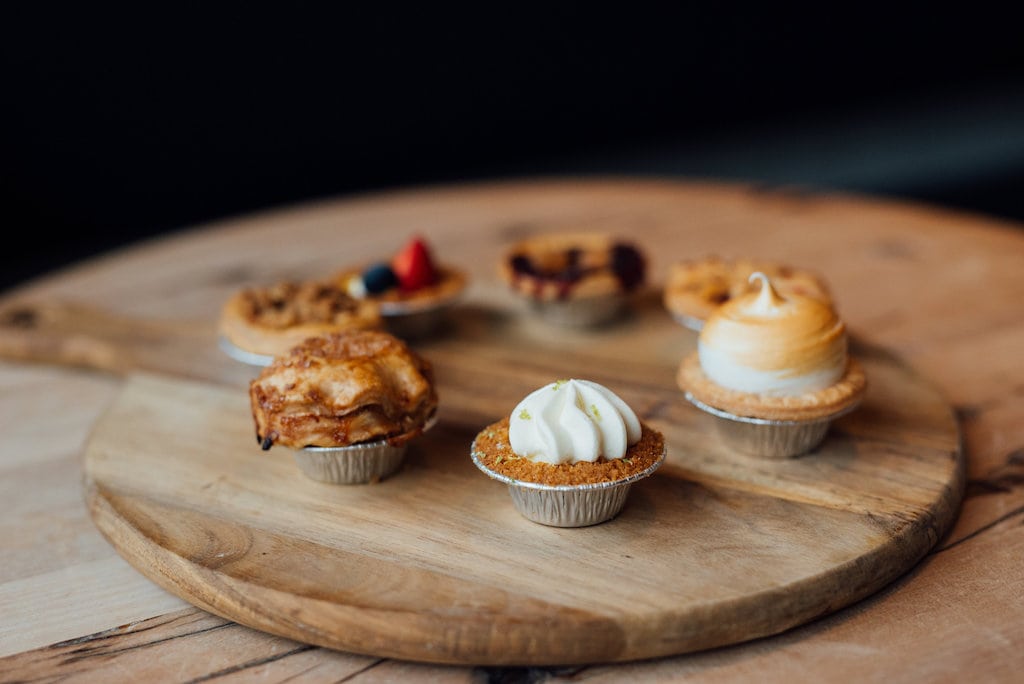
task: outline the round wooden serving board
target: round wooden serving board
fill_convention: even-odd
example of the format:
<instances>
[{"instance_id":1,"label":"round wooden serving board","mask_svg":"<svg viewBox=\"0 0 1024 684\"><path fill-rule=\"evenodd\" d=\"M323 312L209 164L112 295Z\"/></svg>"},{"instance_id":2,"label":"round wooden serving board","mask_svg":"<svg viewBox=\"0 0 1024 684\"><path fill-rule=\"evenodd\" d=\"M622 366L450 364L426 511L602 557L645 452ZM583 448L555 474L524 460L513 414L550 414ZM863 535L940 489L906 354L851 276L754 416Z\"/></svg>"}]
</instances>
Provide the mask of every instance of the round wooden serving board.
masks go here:
<instances>
[{"instance_id":1,"label":"round wooden serving board","mask_svg":"<svg viewBox=\"0 0 1024 684\"><path fill-rule=\"evenodd\" d=\"M88 502L95 522L120 553L153 581L198 606L254 628L318 645L370 655L439 663L548 665L624 661L693 651L775 634L858 601L907 572L934 545L956 517L965 478L958 427L951 408L929 384L885 351L854 343L869 376L870 390L861 408L837 422L823 446L805 458L764 462L729 452L720 445L707 417L688 404L674 385L675 364L695 346L696 334L675 324L652 297L624 322L603 331L553 331L542 324L471 303L453 313L452 333L418 348L436 367L441 407L439 424L412 446L402 470L382 483L357 486L326 485L303 477L286 449L259 450L243 384L226 384L141 372L132 373L90 437L84 462ZM468 446L479 429L507 413L526 392L559 377L585 377L608 385L667 437L670 455L658 473L634 486L622 514L605 524L579 529L550 528L527 521L515 511L505 486L486 477L472 465Z\"/></svg>"}]
</instances>

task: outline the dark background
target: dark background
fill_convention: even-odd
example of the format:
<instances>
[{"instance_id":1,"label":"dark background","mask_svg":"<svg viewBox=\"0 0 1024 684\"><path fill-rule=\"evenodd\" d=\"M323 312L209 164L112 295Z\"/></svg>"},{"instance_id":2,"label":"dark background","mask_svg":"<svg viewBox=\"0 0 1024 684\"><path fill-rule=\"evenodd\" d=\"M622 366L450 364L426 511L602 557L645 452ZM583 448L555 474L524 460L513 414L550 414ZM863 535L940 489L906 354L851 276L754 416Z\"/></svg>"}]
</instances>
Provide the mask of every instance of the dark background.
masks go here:
<instances>
[{"instance_id":1,"label":"dark background","mask_svg":"<svg viewBox=\"0 0 1024 684\"><path fill-rule=\"evenodd\" d=\"M623 3L606 10L590 4L486 5L456 11L428 4L356 6L298 4L152 5L113 9L82 5L27 4L0 10L3 91L0 160L5 253L0 289L111 248L218 218L311 199L429 183L542 175L622 173L750 181L865 192L1024 220L1024 43L1018 23L978 3L946 11L931 3L878 6L850 3L791 6L746 2L690 6Z\"/></svg>"}]
</instances>

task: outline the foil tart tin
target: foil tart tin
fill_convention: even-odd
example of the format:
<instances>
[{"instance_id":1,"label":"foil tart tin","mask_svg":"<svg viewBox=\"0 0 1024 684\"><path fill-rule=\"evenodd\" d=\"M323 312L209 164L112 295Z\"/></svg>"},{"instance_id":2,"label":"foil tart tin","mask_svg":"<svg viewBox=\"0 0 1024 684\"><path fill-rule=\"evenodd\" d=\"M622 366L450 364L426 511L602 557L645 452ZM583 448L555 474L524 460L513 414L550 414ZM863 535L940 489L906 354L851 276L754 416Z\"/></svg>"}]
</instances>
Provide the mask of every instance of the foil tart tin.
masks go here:
<instances>
[{"instance_id":1,"label":"foil tart tin","mask_svg":"<svg viewBox=\"0 0 1024 684\"><path fill-rule=\"evenodd\" d=\"M824 417L806 420L774 420L740 416L705 404L688 392L684 396L693 404L707 414L713 417L719 438L728 446L744 454L769 459L783 459L794 458L807 454L823 442L833 421L855 409L856 404Z\"/></svg>"},{"instance_id":2,"label":"foil tart tin","mask_svg":"<svg viewBox=\"0 0 1024 684\"><path fill-rule=\"evenodd\" d=\"M333 484L365 484L382 480L394 474L403 463L408 447L408 439L395 446L384 439L376 441L336 447L323 447L311 446L293 450L294 458L301 471L313 480ZM425 424L422 431L426 431L436 423L436 416L432 416Z\"/></svg>"},{"instance_id":3,"label":"foil tart tin","mask_svg":"<svg viewBox=\"0 0 1024 684\"><path fill-rule=\"evenodd\" d=\"M230 357L237 361L250 365L260 367L268 366L274 359L274 355L263 354L246 350L239 347L222 335L218 336L218 345L220 349Z\"/></svg>"},{"instance_id":4,"label":"foil tart tin","mask_svg":"<svg viewBox=\"0 0 1024 684\"><path fill-rule=\"evenodd\" d=\"M700 318L676 312L672 312L671 315L674 320L681 325L693 331L700 332L704 325L704 320Z\"/></svg>"},{"instance_id":5,"label":"foil tart tin","mask_svg":"<svg viewBox=\"0 0 1024 684\"><path fill-rule=\"evenodd\" d=\"M387 331L404 340L427 338L436 335L442 331L447 322L447 315L457 299L453 297L445 300L419 303L395 302L382 302L378 305Z\"/></svg>"},{"instance_id":6,"label":"foil tart tin","mask_svg":"<svg viewBox=\"0 0 1024 684\"><path fill-rule=\"evenodd\" d=\"M558 325L570 327L592 327L610 323L624 314L629 299L621 293L602 296L547 300L529 300L530 309L541 318L548 322Z\"/></svg>"},{"instance_id":7,"label":"foil tart tin","mask_svg":"<svg viewBox=\"0 0 1024 684\"><path fill-rule=\"evenodd\" d=\"M658 460L646 469L617 481L575 485L549 485L515 479L490 469L479 458L474 439L470 454L475 465L488 476L507 485L514 506L518 512L531 521L548 526L561 527L585 527L606 522L620 513L626 501L632 484L653 474L664 462L667 452L667 445Z\"/></svg>"}]
</instances>

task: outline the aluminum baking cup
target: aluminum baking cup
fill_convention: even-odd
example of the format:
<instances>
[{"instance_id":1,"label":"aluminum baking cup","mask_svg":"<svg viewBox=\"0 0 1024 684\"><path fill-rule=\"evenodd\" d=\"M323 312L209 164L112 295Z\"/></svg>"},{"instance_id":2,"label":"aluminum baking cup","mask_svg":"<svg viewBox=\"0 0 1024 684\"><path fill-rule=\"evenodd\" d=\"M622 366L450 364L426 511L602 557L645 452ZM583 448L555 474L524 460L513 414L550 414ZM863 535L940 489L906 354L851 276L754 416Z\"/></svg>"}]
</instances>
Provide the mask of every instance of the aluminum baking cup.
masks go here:
<instances>
[{"instance_id":1,"label":"aluminum baking cup","mask_svg":"<svg viewBox=\"0 0 1024 684\"><path fill-rule=\"evenodd\" d=\"M704 320L700 318L676 312L672 312L671 315L674 320L681 325L693 331L700 332L704 325Z\"/></svg>"},{"instance_id":2,"label":"aluminum baking cup","mask_svg":"<svg viewBox=\"0 0 1024 684\"><path fill-rule=\"evenodd\" d=\"M835 413L821 418L806 420L773 420L739 416L708 405L700 401L687 392L685 398L706 413L714 417L718 435L725 444L742 453L769 459L785 459L804 455L819 445L825 438L832 422L856 408L855 404Z\"/></svg>"},{"instance_id":3,"label":"aluminum baking cup","mask_svg":"<svg viewBox=\"0 0 1024 684\"><path fill-rule=\"evenodd\" d=\"M401 302L381 302L379 306L381 315L389 332L402 339L419 339L432 336L441 331L447 321L447 315L454 303L455 298L437 302L427 302L420 304Z\"/></svg>"},{"instance_id":4,"label":"aluminum baking cup","mask_svg":"<svg viewBox=\"0 0 1024 684\"><path fill-rule=\"evenodd\" d=\"M529 304L532 311L548 322L569 327L590 327L609 323L622 315L626 309L628 298L621 294L603 296L547 300L530 300Z\"/></svg>"},{"instance_id":5,"label":"aluminum baking cup","mask_svg":"<svg viewBox=\"0 0 1024 684\"><path fill-rule=\"evenodd\" d=\"M651 475L665 461L667 446L657 461L644 470L618 481L576 485L548 485L520 480L506 476L485 466L479 456L474 442L471 451L473 461L479 469L493 479L506 483L515 508L527 519L545 525L559 527L582 527L602 523L616 516L623 508L632 484Z\"/></svg>"},{"instance_id":6,"label":"aluminum baking cup","mask_svg":"<svg viewBox=\"0 0 1024 684\"><path fill-rule=\"evenodd\" d=\"M264 367L269 365L274 359L274 355L263 354L246 350L238 346L223 336L218 336L218 345L222 351L232 358L243 363L255 366Z\"/></svg>"},{"instance_id":7,"label":"aluminum baking cup","mask_svg":"<svg viewBox=\"0 0 1024 684\"><path fill-rule=\"evenodd\" d=\"M385 439L371 442L335 447L323 447L311 446L293 451L296 463L304 474L317 481L334 484L363 484L383 480L399 469L407 452L408 440L403 440L400 444L392 445ZM437 417L432 417L423 427L424 432L435 424Z\"/></svg>"}]
</instances>

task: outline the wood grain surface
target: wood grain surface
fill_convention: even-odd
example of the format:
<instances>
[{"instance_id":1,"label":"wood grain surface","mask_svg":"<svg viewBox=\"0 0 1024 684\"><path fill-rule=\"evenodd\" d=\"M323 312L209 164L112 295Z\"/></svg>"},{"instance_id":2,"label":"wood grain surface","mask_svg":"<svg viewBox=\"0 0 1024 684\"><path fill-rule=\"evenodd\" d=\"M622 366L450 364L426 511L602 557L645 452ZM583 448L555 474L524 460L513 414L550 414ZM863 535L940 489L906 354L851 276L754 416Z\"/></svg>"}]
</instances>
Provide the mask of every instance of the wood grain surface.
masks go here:
<instances>
[{"instance_id":1,"label":"wood grain surface","mask_svg":"<svg viewBox=\"0 0 1024 684\"><path fill-rule=\"evenodd\" d=\"M509 331L479 339L461 337L457 310L451 336L422 350L437 371L442 406L438 425L416 443L401 472L379 484L359 487L324 485L304 477L285 448L262 452L257 445L246 391L134 375L97 426L84 455L89 505L99 527L128 561L171 592L224 617L297 640L374 656L468 665L548 665L635 660L709 648L776 633L854 602L905 572L933 546L955 517L964 484L958 430L950 407L919 378L883 354L860 352L873 385L861 409L836 424L828 441L812 455L782 463L738 456L717 441L713 425L674 388L671 362L649 378L590 364L586 357L567 357L533 343L529 365L518 362L525 342ZM625 511L611 522L588 529L553 530L525 520L513 509L505 486L485 479L469 461L469 444L477 431L510 411L523 395L558 378L596 376L666 435L670 457L652 480L635 485ZM644 335L619 337L628 353L655 365L647 346L675 336L679 351L693 349L695 333L681 330L663 311L650 306L623 325Z\"/></svg>"},{"instance_id":2,"label":"wood grain surface","mask_svg":"<svg viewBox=\"0 0 1024 684\"><path fill-rule=\"evenodd\" d=\"M0 423L5 439L0 450L0 680L108 681L229 679L386 681L398 678L437 681L659 681L682 677L698 681L963 681L1015 681L1024 663L1024 571L1019 561L1024 549L1024 366L1020 358L1024 343L1024 229L1016 224L899 201L713 183L618 179L541 179L534 181L429 188L327 201L198 227L97 259L6 293L0 308ZM609 665L589 663L565 667L486 667L429 665L314 648L210 616L164 591L123 560L97 530L83 498L81 453L93 427L135 382L134 371L150 371L158 381L213 383L224 392L243 387L249 371L224 362L211 345L217 310L227 294L246 284L330 272L340 264L377 257L416 231L429 235L445 258L467 265L473 278L459 335L481 337L481 330L513 330L525 344L521 363L530 368L530 341L541 341L570 360L606 368L604 378L633 377L640 387L657 386L666 360L677 355L680 337L653 337L648 360L621 355L622 328L591 337L553 331L534 322L496 282L493 260L503 244L532 231L582 229L626 231L650 247L655 285L674 259L709 253L762 256L817 267L827 275L843 315L864 350L895 358L955 408L966 454L966 491L954 526L910 572L852 606L770 638L683 655ZM485 345L473 364L489 368L504 357ZM32 342L35 327L52 332L49 343Z\"/></svg>"}]
</instances>

